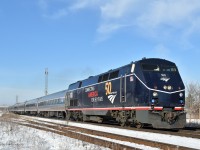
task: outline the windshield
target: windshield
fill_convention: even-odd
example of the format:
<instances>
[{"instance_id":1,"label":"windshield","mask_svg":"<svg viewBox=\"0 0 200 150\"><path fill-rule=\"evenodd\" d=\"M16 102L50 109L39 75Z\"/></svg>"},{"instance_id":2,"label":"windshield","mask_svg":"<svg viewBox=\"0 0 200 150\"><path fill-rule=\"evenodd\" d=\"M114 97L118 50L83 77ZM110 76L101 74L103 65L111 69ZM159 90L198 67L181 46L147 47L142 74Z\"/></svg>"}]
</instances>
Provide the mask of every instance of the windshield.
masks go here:
<instances>
[{"instance_id":1,"label":"windshield","mask_svg":"<svg viewBox=\"0 0 200 150\"><path fill-rule=\"evenodd\" d=\"M142 69L145 71L149 71L160 72L158 71L165 72L176 72L177 70L176 66L167 66L161 65L147 64L142 64Z\"/></svg>"}]
</instances>

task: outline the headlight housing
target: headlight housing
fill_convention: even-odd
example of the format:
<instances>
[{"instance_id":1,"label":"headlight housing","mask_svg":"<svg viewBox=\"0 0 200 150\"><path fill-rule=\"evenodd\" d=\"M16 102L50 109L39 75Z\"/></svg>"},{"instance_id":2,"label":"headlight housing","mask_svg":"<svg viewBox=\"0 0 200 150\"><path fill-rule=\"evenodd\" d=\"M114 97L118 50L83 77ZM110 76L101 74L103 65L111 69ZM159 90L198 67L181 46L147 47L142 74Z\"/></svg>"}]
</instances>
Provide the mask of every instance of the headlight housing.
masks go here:
<instances>
[{"instance_id":1,"label":"headlight housing","mask_svg":"<svg viewBox=\"0 0 200 150\"><path fill-rule=\"evenodd\" d=\"M182 98L183 97L183 93L179 93L179 96Z\"/></svg>"},{"instance_id":2,"label":"headlight housing","mask_svg":"<svg viewBox=\"0 0 200 150\"><path fill-rule=\"evenodd\" d=\"M167 88L168 90L172 90L172 86L169 85Z\"/></svg>"},{"instance_id":3,"label":"headlight housing","mask_svg":"<svg viewBox=\"0 0 200 150\"><path fill-rule=\"evenodd\" d=\"M165 84L163 87L164 90L167 90L167 86Z\"/></svg>"},{"instance_id":4,"label":"headlight housing","mask_svg":"<svg viewBox=\"0 0 200 150\"><path fill-rule=\"evenodd\" d=\"M153 92L153 97L157 97L158 95L158 93L157 92Z\"/></svg>"}]
</instances>

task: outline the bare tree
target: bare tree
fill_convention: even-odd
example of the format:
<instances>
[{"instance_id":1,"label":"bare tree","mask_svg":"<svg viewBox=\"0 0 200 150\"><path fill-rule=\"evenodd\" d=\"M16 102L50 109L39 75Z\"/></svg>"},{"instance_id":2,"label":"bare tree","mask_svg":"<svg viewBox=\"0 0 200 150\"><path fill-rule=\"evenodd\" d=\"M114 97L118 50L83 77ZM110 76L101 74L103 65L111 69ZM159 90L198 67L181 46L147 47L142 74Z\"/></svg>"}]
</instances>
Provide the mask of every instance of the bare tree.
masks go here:
<instances>
[{"instance_id":1,"label":"bare tree","mask_svg":"<svg viewBox=\"0 0 200 150\"><path fill-rule=\"evenodd\" d=\"M200 85L197 81L197 83L190 83L186 85L186 91L187 95L186 100L186 107L190 116L191 119L191 117L194 118L199 118L200 116Z\"/></svg>"}]
</instances>

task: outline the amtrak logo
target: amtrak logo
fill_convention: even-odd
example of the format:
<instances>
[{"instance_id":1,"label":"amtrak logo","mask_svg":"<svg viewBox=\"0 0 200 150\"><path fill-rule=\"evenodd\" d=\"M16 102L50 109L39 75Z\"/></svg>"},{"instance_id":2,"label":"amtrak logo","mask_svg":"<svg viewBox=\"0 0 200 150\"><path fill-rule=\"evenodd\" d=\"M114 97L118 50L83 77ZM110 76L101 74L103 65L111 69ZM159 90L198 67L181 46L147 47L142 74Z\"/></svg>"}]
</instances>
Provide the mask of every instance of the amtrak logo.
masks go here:
<instances>
[{"instance_id":1,"label":"amtrak logo","mask_svg":"<svg viewBox=\"0 0 200 150\"><path fill-rule=\"evenodd\" d=\"M168 82L169 79L170 81L170 78L164 77L160 78L160 80L167 82Z\"/></svg>"},{"instance_id":2,"label":"amtrak logo","mask_svg":"<svg viewBox=\"0 0 200 150\"><path fill-rule=\"evenodd\" d=\"M116 95L109 95L108 98L113 105Z\"/></svg>"},{"instance_id":3,"label":"amtrak logo","mask_svg":"<svg viewBox=\"0 0 200 150\"><path fill-rule=\"evenodd\" d=\"M167 81L171 79L167 77L166 74L161 74L162 77L159 79L166 82L169 82Z\"/></svg>"},{"instance_id":4,"label":"amtrak logo","mask_svg":"<svg viewBox=\"0 0 200 150\"><path fill-rule=\"evenodd\" d=\"M117 92L112 92L112 83L111 82L107 82L106 81L105 86L106 95L108 95L108 98L113 105L115 99L117 95Z\"/></svg>"}]
</instances>

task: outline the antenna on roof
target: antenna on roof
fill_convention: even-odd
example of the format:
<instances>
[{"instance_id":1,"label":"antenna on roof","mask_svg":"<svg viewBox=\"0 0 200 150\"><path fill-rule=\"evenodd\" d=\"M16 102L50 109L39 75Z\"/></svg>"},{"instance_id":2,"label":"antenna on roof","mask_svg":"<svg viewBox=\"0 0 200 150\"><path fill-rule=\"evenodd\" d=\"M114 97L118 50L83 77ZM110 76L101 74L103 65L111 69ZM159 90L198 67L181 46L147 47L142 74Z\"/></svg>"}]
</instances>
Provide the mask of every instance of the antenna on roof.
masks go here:
<instances>
[{"instance_id":1,"label":"antenna on roof","mask_svg":"<svg viewBox=\"0 0 200 150\"><path fill-rule=\"evenodd\" d=\"M45 71L45 96L48 95L48 68L46 68Z\"/></svg>"}]
</instances>

